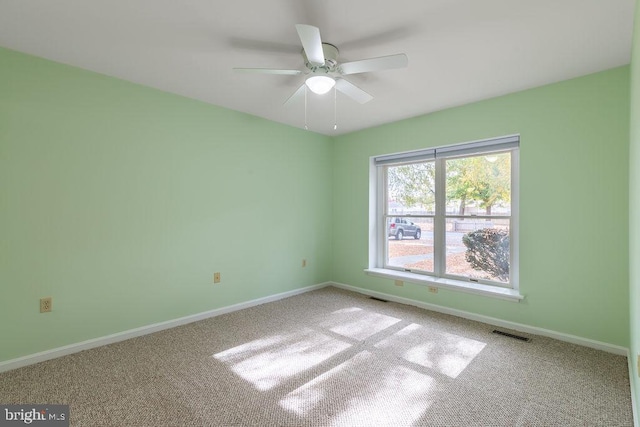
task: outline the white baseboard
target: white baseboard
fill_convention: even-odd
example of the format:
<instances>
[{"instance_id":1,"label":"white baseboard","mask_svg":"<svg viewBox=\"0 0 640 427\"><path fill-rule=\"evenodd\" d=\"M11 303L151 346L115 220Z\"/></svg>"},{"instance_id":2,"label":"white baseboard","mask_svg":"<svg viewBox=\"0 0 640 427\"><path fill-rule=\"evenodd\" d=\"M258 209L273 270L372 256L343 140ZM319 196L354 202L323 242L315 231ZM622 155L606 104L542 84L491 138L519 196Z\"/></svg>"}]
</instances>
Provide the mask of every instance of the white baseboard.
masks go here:
<instances>
[{"instance_id":1,"label":"white baseboard","mask_svg":"<svg viewBox=\"0 0 640 427\"><path fill-rule=\"evenodd\" d=\"M452 315L514 330L548 337L600 350L619 355L626 355L630 361L627 348L622 347L563 333L517 323L428 303L344 284L337 282L327 282L273 295L167 321L149 325L101 337L5 361L0 362L0 372L3 372L105 345L156 332L243 309L286 298L326 287L331 286L351 291L429 310ZM635 405L635 396L632 388L632 398ZM634 405L634 415L637 421L636 409Z\"/></svg>"},{"instance_id":2,"label":"white baseboard","mask_svg":"<svg viewBox=\"0 0 640 427\"><path fill-rule=\"evenodd\" d=\"M548 337L575 344L600 350L618 355L622 355L626 356L629 353L627 348L593 340L550 330L504 320L469 312L428 303L384 293L335 282L330 282L330 285L343 289L396 302L421 308L437 312L451 315L523 332Z\"/></svg>"},{"instance_id":3,"label":"white baseboard","mask_svg":"<svg viewBox=\"0 0 640 427\"><path fill-rule=\"evenodd\" d=\"M0 362L0 372L3 372L71 354L113 343L175 327L259 305L275 301L326 287L332 283L327 282L248 301L179 318L124 331L117 333L80 342L9 360Z\"/></svg>"},{"instance_id":4,"label":"white baseboard","mask_svg":"<svg viewBox=\"0 0 640 427\"><path fill-rule=\"evenodd\" d=\"M633 416L634 422L634 426L640 427L640 423L638 411L637 400L637 396L635 391L635 387L634 383L638 381L635 377L633 369L633 364L634 356L633 358L630 350L627 355L630 383L631 397Z\"/></svg>"}]
</instances>

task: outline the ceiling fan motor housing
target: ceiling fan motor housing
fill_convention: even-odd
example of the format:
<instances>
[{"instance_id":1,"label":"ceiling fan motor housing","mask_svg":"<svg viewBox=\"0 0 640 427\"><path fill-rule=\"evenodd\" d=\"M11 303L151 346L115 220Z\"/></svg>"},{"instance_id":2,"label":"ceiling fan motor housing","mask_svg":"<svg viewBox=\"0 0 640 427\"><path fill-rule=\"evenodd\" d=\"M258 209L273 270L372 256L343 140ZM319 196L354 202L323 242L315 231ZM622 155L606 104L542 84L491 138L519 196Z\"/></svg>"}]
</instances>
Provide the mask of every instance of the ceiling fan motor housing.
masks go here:
<instances>
[{"instance_id":1,"label":"ceiling fan motor housing","mask_svg":"<svg viewBox=\"0 0 640 427\"><path fill-rule=\"evenodd\" d=\"M302 54L304 61L306 67L313 72L323 72L328 73L336 71L338 62L337 61L339 55L339 51L337 47L331 44L327 43L322 43L322 47L325 60L325 64L321 66L312 65L309 61L305 52L303 48Z\"/></svg>"}]
</instances>

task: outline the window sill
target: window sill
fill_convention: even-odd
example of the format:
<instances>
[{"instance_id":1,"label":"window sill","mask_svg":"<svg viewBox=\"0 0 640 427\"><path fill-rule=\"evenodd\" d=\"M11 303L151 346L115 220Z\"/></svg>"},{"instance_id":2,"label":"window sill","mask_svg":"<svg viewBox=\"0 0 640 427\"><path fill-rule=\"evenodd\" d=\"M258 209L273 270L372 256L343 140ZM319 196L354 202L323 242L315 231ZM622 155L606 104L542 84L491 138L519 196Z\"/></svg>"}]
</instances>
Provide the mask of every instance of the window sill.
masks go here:
<instances>
[{"instance_id":1,"label":"window sill","mask_svg":"<svg viewBox=\"0 0 640 427\"><path fill-rule=\"evenodd\" d=\"M408 272L379 268L371 268L363 270L368 275L419 284L440 288L447 289L485 296L502 299L514 302L518 302L525 298L520 294L518 290L505 288L483 284L467 282L449 279L439 278Z\"/></svg>"}]
</instances>

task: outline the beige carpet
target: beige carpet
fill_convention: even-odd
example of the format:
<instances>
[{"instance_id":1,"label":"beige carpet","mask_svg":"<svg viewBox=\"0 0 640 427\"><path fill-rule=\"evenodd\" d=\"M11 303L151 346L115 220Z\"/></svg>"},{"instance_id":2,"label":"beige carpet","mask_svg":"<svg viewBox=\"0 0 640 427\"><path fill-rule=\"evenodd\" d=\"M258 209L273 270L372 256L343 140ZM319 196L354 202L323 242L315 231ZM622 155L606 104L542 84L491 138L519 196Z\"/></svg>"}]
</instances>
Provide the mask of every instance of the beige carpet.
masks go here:
<instances>
[{"instance_id":1,"label":"beige carpet","mask_svg":"<svg viewBox=\"0 0 640 427\"><path fill-rule=\"evenodd\" d=\"M623 357L536 336L528 343L490 333L492 326L397 304L376 301L357 294L333 288L327 288L222 316L0 374L0 403L30 403L69 404L72 425L105 426L410 426L632 426L632 418L627 362Z\"/></svg>"}]
</instances>

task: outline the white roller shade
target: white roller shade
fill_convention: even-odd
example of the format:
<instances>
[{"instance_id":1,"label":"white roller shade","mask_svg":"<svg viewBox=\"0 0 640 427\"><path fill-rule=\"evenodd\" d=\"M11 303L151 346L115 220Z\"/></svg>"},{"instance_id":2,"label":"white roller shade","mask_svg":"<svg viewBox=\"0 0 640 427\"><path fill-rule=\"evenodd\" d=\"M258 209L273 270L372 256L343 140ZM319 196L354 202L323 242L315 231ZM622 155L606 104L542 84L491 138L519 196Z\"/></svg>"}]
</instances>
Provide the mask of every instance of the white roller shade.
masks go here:
<instances>
[{"instance_id":1,"label":"white roller shade","mask_svg":"<svg viewBox=\"0 0 640 427\"><path fill-rule=\"evenodd\" d=\"M511 150L519 148L520 140L520 135L507 136L453 145L426 149L414 151L384 155L374 157L374 164L378 166L398 164L432 160L436 158L445 158L466 155L480 154Z\"/></svg>"},{"instance_id":2,"label":"white roller shade","mask_svg":"<svg viewBox=\"0 0 640 427\"><path fill-rule=\"evenodd\" d=\"M388 155L378 156L374 158L374 162L376 166L397 164L420 161L423 161L435 159L435 149L425 149L416 151L392 154Z\"/></svg>"}]
</instances>

